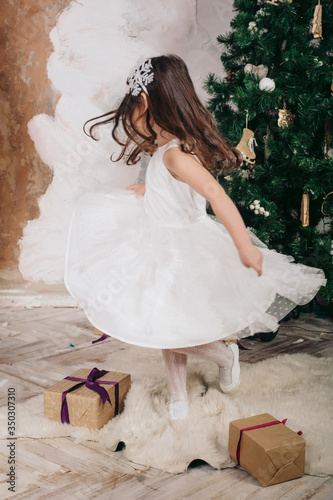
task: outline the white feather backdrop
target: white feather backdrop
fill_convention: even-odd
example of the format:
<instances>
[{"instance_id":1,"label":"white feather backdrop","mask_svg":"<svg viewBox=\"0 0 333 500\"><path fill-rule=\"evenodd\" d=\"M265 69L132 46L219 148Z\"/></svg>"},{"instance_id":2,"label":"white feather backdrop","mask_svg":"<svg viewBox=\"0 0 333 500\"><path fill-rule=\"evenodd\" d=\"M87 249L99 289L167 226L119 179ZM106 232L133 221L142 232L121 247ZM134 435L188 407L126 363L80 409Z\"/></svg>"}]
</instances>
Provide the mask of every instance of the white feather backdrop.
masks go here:
<instances>
[{"instance_id":1,"label":"white feather backdrop","mask_svg":"<svg viewBox=\"0 0 333 500\"><path fill-rule=\"evenodd\" d=\"M48 74L53 86L60 96L53 116L43 114L35 116L29 123L28 131L42 160L52 169L54 177L46 192L39 200L40 218L28 222L19 243L20 247L19 269L24 279L32 282L59 283L63 282L66 243L70 218L75 201L80 194L86 191L104 192L114 187L125 188L138 179L140 165L129 167L121 163L112 163L109 158L112 152L116 152L119 148L110 138L110 131L106 127L99 142L94 142L83 134L82 125L87 119L109 111L126 92L126 78L130 69L140 56L154 56L166 53L175 53L183 57L187 64L199 95L204 101L207 97L201 86L210 71L223 76L224 71L220 62L220 50L216 41L217 35L229 30L232 17L232 0L171 0L164 2L148 0L82 0L72 2L60 15L57 24L50 34L54 50L48 61Z\"/></svg>"}]
</instances>

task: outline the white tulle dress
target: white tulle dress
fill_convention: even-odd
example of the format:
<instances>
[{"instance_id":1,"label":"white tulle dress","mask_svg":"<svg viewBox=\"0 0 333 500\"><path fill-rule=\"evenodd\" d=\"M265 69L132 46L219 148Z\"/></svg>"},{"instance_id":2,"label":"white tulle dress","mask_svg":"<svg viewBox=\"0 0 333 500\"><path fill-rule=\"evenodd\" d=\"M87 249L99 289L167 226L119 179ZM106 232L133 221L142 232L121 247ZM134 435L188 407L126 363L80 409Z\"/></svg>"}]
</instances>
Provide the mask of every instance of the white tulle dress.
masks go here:
<instances>
[{"instance_id":1,"label":"white tulle dress","mask_svg":"<svg viewBox=\"0 0 333 500\"><path fill-rule=\"evenodd\" d=\"M69 292L83 308L89 321L102 332L128 343L153 348L175 348L192 346L226 338L242 338L260 332L276 331L282 318L296 306L308 303L326 282L324 272L319 269L295 263L293 257L271 250L247 228L253 244L261 249L263 256L263 274L259 277L253 268L247 268L242 264L232 238L218 219L207 214L205 199L187 184L175 179L163 164L163 154L169 147L178 147L178 141L174 140L159 148L153 155L146 171L146 191L144 196L136 197L136 191L121 189L110 189L109 193L86 193L78 199L71 220L66 251L65 284Z\"/></svg>"}]
</instances>

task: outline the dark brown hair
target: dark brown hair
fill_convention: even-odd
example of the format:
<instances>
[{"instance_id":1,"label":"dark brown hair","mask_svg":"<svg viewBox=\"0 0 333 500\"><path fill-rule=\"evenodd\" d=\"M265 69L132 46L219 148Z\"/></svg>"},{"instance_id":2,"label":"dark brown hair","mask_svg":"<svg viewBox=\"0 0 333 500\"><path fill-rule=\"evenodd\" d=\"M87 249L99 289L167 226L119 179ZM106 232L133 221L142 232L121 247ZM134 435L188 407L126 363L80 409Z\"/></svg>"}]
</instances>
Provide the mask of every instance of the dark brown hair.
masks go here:
<instances>
[{"instance_id":1,"label":"dark brown hair","mask_svg":"<svg viewBox=\"0 0 333 500\"><path fill-rule=\"evenodd\" d=\"M136 164L140 159L139 154L143 151L153 153L156 149L155 141L156 135L151 125L151 119L165 131L178 138L182 151L189 154L195 154L206 168L211 171L220 172L224 170L230 172L241 165L243 161L242 154L230 144L228 140L219 134L215 120L201 102L196 93L186 65L182 59L174 54L151 58L154 75L153 81L146 86L148 93L147 97L148 107L146 111L146 130L149 131L149 136L143 135L135 126L133 122L133 112L141 102L141 94L134 96L130 93L126 94L116 109L87 121L84 126L84 132L91 137L96 140L92 133L95 126L113 122L112 137L122 148L121 153L115 161L125 157L128 165ZM89 129L87 134L85 128L87 123L97 120Z\"/></svg>"}]
</instances>

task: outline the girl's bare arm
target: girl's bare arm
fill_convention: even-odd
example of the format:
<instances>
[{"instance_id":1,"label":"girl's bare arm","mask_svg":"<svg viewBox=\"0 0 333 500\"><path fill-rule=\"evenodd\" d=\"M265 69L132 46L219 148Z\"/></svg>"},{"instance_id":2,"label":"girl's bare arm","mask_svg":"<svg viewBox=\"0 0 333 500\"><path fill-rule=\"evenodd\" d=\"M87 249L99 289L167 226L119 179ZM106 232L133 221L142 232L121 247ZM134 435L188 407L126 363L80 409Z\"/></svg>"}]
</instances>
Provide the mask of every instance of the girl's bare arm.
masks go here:
<instances>
[{"instance_id":1,"label":"girl's bare arm","mask_svg":"<svg viewBox=\"0 0 333 500\"><path fill-rule=\"evenodd\" d=\"M214 212L218 218L227 229L234 242L239 252L241 260L246 267L252 267L261 275L262 254L258 248L253 245L243 220L237 208L231 199L226 193L224 189L205 167L204 167L192 156L182 152L177 148L170 148L165 153L163 157L164 162L169 171L182 181L187 183L196 191L209 201Z\"/></svg>"}]
</instances>

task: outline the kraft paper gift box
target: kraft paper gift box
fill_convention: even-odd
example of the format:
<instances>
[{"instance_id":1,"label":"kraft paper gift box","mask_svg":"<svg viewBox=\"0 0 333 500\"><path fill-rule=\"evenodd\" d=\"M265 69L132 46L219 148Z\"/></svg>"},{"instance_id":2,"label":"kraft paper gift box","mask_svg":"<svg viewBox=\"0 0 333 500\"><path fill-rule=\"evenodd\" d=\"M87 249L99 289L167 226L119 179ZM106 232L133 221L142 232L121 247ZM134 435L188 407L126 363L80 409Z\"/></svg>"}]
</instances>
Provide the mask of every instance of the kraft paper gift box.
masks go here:
<instances>
[{"instance_id":1,"label":"kraft paper gift box","mask_svg":"<svg viewBox=\"0 0 333 500\"><path fill-rule=\"evenodd\" d=\"M237 420L230 422L229 429L229 453L231 457L235 461L255 478L264 486L268 486L300 477L304 475L305 454L305 441L301 436L284 425L286 421L280 422L268 413Z\"/></svg>"},{"instance_id":2,"label":"kraft paper gift box","mask_svg":"<svg viewBox=\"0 0 333 500\"><path fill-rule=\"evenodd\" d=\"M125 397L130 387L131 379L129 374L114 372L109 372L93 368L92 370L86 369L80 369L71 375L58 382L53 386L45 390L44 395L44 415L49 418L58 422L69 423L74 426L85 427L92 429L100 429L105 423L123 410ZM71 380L73 378L78 380Z\"/></svg>"}]
</instances>

